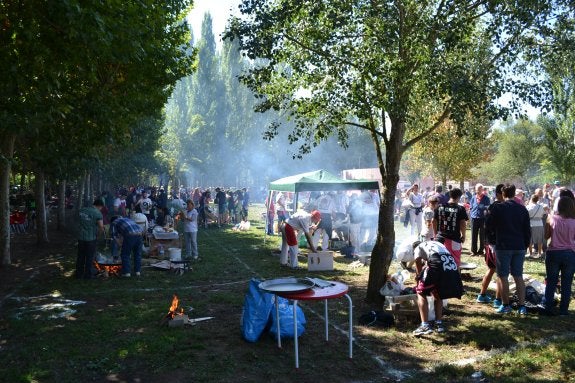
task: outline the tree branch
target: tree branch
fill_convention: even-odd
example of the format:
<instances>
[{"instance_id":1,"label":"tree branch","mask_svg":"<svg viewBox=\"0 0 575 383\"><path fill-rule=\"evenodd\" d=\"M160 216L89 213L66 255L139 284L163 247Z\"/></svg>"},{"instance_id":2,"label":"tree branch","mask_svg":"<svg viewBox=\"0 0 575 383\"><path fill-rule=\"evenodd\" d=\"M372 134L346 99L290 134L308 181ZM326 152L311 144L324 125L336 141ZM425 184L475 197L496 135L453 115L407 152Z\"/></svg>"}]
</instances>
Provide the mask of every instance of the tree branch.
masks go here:
<instances>
[{"instance_id":1,"label":"tree branch","mask_svg":"<svg viewBox=\"0 0 575 383\"><path fill-rule=\"evenodd\" d=\"M408 141L403 145L403 150L405 151L419 141L428 136L440 126L445 120L449 115L451 111L451 101L449 101L440 116L432 126L432 127L424 131L424 132Z\"/></svg>"},{"instance_id":2,"label":"tree branch","mask_svg":"<svg viewBox=\"0 0 575 383\"><path fill-rule=\"evenodd\" d=\"M301 42L300 40L284 32L284 37L288 40L299 46L304 49L312 52L331 61L336 62L341 62L346 64L357 70L357 66L353 62L340 57L336 56L331 53L321 49L314 48Z\"/></svg>"}]
</instances>

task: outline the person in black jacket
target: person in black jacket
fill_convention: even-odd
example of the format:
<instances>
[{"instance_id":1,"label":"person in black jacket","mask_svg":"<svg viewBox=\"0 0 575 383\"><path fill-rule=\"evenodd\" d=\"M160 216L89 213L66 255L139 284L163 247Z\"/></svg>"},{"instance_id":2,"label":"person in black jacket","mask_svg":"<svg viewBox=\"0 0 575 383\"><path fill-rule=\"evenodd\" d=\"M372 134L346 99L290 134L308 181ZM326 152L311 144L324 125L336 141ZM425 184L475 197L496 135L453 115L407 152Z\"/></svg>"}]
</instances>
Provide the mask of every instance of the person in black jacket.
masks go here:
<instances>
[{"instance_id":1,"label":"person in black jacket","mask_svg":"<svg viewBox=\"0 0 575 383\"><path fill-rule=\"evenodd\" d=\"M508 314L512 312L509 302L510 295L508 277L510 273L513 277L516 285L516 293L518 298L520 315L527 315L527 311L524 305L525 297L525 284L523 278L523 268L526 250L531 240L531 232L529 214L526 207L514 200L516 189L514 184L503 186L504 201L493 205L487 218L486 224L495 234L496 262L496 271L499 283L502 305L496 309L498 314Z\"/></svg>"}]
</instances>

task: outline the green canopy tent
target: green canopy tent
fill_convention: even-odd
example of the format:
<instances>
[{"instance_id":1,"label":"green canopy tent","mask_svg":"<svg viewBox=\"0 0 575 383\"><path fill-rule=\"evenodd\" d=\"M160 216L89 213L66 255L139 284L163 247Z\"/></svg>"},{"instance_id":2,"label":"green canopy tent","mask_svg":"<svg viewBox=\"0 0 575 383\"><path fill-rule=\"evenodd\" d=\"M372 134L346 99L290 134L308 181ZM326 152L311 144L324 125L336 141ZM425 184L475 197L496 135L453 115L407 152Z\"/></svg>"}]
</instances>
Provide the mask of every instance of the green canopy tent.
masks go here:
<instances>
[{"instance_id":1,"label":"green canopy tent","mask_svg":"<svg viewBox=\"0 0 575 383\"><path fill-rule=\"evenodd\" d=\"M279 179L269 183L269 191L280 191L293 192L297 193L303 191L326 191L349 190L370 190L379 189L379 185L377 180L345 180L334 175L324 170L317 170L311 172L303 173Z\"/></svg>"},{"instance_id":2,"label":"green canopy tent","mask_svg":"<svg viewBox=\"0 0 575 383\"><path fill-rule=\"evenodd\" d=\"M327 191L350 190L379 190L379 184L377 180L346 180L336 176L324 170L317 170L283 178L270 182L268 190L268 196L266 206L267 210L274 191L287 192L292 192L296 194L293 203L293 211L297 210L298 202L298 193L309 191ZM266 234L267 232L268 216L266 213Z\"/></svg>"}]
</instances>

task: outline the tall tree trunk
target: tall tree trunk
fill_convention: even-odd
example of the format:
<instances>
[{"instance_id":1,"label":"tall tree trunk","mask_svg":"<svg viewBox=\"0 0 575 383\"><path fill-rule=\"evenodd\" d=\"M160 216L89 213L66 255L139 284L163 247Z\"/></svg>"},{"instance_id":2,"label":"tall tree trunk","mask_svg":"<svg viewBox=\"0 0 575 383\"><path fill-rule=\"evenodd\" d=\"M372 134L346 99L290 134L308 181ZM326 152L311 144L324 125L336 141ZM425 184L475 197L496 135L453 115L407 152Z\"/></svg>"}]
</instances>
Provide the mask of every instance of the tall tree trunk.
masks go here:
<instances>
[{"instance_id":1,"label":"tall tree trunk","mask_svg":"<svg viewBox=\"0 0 575 383\"><path fill-rule=\"evenodd\" d=\"M48 242L47 223L46 207L45 186L45 176L42 170L35 173L35 196L37 208L37 214L36 218L37 222L36 228L37 236L37 242L39 245L44 244Z\"/></svg>"},{"instance_id":2,"label":"tall tree trunk","mask_svg":"<svg viewBox=\"0 0 575 383\"><path fill-rule=\"evenodd\" d=\"M91 173L87 173L85 179L85 195L83 203L79 208L81 208L85 206L89 206L91 201L93 200L93 193L92 180Z\"/></svg>"},{"instance_id":3,"label":"tall tree trunk","mask_svg":"<svg viewBox=\"0 0 575 383\"><path fill-rule=\"evenodd\" d=\"M79 182L78 181L78 186L79 186L78 190L77 201L76 199L75 209L78 210L83 206L84 197L85 189L85 180L84 178Z\"/></svg>"},{"instance_id":4,"label":"tall tree trunk","mask_svg":"<svg viewBox=\"0 0 575 383\"><path fill-rule=\"evenodd\" d=\"M63 230L65 226L66 212L67 205L66 200L66 180L60 180L58 184L58 200L60 201L57 208L57 230Z\"/></svg>"},{"instance_id":5,"label":"tall tree trunk","mask_svg":"<svg viewBox=\"0 0 575 383\"><path fill-rule=\"evenodd\" d=\"M0 155L0 239L1 265L7 265L11 264L10 237L10 206L9 202L11 165L13 157L14 147L16 136L15 134L10 134L4 136L0 147L1 152Z\"/></svg>"},{"instance_id":6,"label":"tall tree trunk","mask_svg":"<svg viewBox=\"0 0 575 383\"><path fill-rule=\"evenodd\" d=\"M378 231L376 242L371 254L370 269L366 300L369 302L380 303L384 300L379 291L386 281L389 267L393 258L395 239L394 220L395 196L399 179L397 171L395 174L388 174L382 178L381 199L379 210Z\"/></svg>"},{"instance_id":7,"label":"tall tree trunk","mask_svg":"<svg viewBox=\"0 0 575 383\"><path fill-rule=\"evenodd\" d=\"M394 255L395 236L394 221L395 198L397 187L399 180L399 169L403 152L402 144L404 133L404 124L399 121L394 121L392 125L391 131L396 133L391 134L389 141L385 143L385 158L383 158L379 142L375 136L372 136L376 148L380 173L382 177L382 184L380 192L381 200L379 209L378 232L375 245L371 255L369 277L366 295L366 300L373 303L382 304L384 298L379 292L381 288L386 282L388 270Z\"/></svg>"}]
</instances>

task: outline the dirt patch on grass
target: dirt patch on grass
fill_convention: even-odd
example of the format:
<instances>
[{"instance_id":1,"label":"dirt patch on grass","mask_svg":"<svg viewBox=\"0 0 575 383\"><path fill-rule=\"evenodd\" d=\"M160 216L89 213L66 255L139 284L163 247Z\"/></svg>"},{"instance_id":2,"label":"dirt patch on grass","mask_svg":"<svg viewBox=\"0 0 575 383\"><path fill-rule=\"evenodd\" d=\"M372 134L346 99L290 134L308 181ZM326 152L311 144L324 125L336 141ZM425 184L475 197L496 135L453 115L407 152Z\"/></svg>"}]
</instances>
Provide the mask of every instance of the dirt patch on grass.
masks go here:
<instances>
[{"instance_id":1,"label":"dirt patch on grass","mask_svg":"<svg viewBox=\"0 0 575 383\"><path fill-rule=\"evenodd\" d=\"M4 301L6 297L12 295L23 283L32 278L38 281L49 281L62 273L62 268L61 264L65 256L69 257L71 254L75 254L76 244L75 238L68 233L61 231L51 230L48 243L37 244L35 233L23 233L14 235L11 241L11 264L0 266L0 279L2 282L0 285L0 303Z\"/></svg>"}]
</instances>

